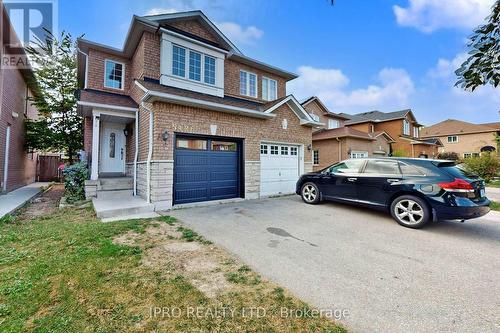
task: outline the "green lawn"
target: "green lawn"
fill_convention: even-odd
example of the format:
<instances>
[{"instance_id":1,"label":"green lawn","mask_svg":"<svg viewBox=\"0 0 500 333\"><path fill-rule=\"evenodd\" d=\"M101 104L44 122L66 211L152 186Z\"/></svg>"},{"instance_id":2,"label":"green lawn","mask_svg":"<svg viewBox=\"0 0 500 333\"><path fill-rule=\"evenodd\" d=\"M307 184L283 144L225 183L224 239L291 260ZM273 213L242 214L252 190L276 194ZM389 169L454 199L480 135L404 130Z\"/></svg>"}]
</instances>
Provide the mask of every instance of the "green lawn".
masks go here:
<instances>
[{"instance_id":1,"label":"green lawn","mask_svg":"<svg viewBox=\"0 0 500 333\"><path fill-rule=\"evenodd\" d=\"M327 318L307 315L285 318L279 315L281 308L296 309L309 307L278 286L264 280L230 255L170 218L159 220L138 220L105 224L97 221L90 208L70 208L33 219L21 215L10 221L6 219L0 223L0 332L124 332L147 331L176 332L346 332ZM193 316L187 314L187 308L214 310ZM266 316L248 315L247 309L262 308ZM213 315L214 311L223 308L234 311L235 315ZM223 286L221 293L214 293L215 288ZM152 316L160 307L163 313ZM183 312L179 315L173 312L174 308Z\"/></svg>"},{"instance_id":2,"label":"green lawn","mask_svg":"<svg viewBox=\"0 0 500 333\"><path fill-rule=\"evenodd\" d=\"M487 187L493 187L500 188L500 180L494 180L496 181L492 181L486 184Z\"/></svg>"},{"instance_id":3,"label":"green lawn","mask_svg":"<svg viewBox=\"0 0 500 333\"><path fill-rule=\"evenodd\" d=\"M490 205L490 207L491 209L496 211L500 211L500 203L492 201Z\"/></svg>"}]
</instances>

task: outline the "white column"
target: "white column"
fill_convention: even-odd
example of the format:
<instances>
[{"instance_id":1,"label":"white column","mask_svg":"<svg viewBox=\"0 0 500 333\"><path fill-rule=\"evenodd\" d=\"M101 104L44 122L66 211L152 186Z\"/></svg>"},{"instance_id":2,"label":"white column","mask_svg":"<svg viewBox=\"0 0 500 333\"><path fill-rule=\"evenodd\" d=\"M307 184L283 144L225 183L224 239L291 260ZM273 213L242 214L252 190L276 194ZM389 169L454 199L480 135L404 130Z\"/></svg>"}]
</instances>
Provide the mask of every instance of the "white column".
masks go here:
<instances>
[{"instance_id":1,"label":"white column","mask_svg":"<svg viewBox=\"0 0 500 333\"><path fill-rule=\"evenodd\" d=\"M99 153L99 149L100 127L100 119L99 114L93 114L93 122L92 145L92 149L91 180L97 180L98 178Z\"/></svg>"}]
</instances>

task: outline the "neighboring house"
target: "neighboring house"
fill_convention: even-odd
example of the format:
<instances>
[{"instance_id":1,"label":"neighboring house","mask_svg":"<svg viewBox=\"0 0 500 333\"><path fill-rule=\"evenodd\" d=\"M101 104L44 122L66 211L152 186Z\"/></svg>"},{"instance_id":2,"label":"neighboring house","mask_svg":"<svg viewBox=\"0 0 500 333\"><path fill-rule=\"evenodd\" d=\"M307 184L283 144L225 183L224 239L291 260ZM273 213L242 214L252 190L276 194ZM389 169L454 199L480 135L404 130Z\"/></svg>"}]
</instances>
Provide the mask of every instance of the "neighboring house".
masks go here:
<instances>
[{"instance_id":1,"label":"neighboring house","mask_svg":"<svg viewBox=\"0 0 500 333\"><path fill-rule=\"evenodd\" d=\"M313 134L313 167L314 171L322 169L339 161L350 158L357 158L377 156L387 156L390 152L390 144L395 141L386 132L374 132L370 133L350 128L345 126L345 122L350 119L347 116L334 113L330 111L318 97L314 96L302 101L302 106L312 115L313 119L323 124L317 127Z\"/></svg>"},{"instance_id":2,"label":"neighboring house","mask_svg":"<svg viewBox=\"0 0 500 333\"><path fill-rule=\"evenodd\" d=\"M442 145L438 140L421 138L420 133L421 125L419 124L411 110L405 110L385 113L378 111L373 111L351 115L345 114L340 114L350 119L345 122L345 126L364 132L370 133L377 132L385 132L396 141L391 145L392 149L391 153L399 153L407 157L416 157L435 158L438 153L438 148Z\"/></svg>"},{"instance_id":3,"label":"neighboring house","mask_svg":"<svg viewBox=\"0 0 500 333\"><path fill-rule=\"evenodd\" d=\"M496 152L498 156L498 146L494 136L500 134L500 122L481 124L475 124L463 121L453 119L449 119L427 127L423 128L421 134L422 138L433 139L439 139L443 145L439 151L440 153L449 152L454 152L458 154L460 158L466 158L475 156L479 156L481 152Z\"/></svg>"},{"instance_id":4,"label":"neighboring house","mask_svg":"<svg viewBox=\"0 0 500 333\"><path fill-rule=\"evenodd\" d=\"M2 64L0 71L0 193L6 193L35 181L37 164L37 154L26 152L25 147L25 134L24 123L25 119L35 119L38 115L37 111L28 100L33 94L28 84L33 82L33 73L31 69L7 68ZM16 38L16 43L19 43L6 11L2 3L1 7L2 13L2 35L0 39L1 46L0 51L3 60L3 56L15 54L22 57L26 56L23 49L18 48L12 49L8 46L12 44L12 38Z\"/></svg>"},{"instance_id":5,"label":"neighboring house","mask_svg":"<svg viewBox=\"0 0 500 333\"><path fill-rule=\"evenodd\" d=\"M342 115L331 112L323 103L318 97L313 96L300 103L309 113L314 120L323 124L314 129L317 131L323 129L332 129L339 128L344 126L345 121L349 119Z\"/></svg>"},{"instance_id":6,"label":"neighboring house","mask_svg":"<svg viewBox=\"0 0 500 333\"><path fill-rule=\"evenodd\" d=\"M133 18L123 49L118 49L82 39L78 39L79 57L79 78L82 88L78 102L80 115L84 116L84 146L90 160L92 182L87 183L88 195L95 195L91 187L100 188L100 180L112 176L126 175L132 178L136 194L155 205L155 209L169 209L174 205L211 200L235 198L254 198L283 193L293 193L299 175L312 170L312 127L318 125L292 95L286 95L286 82L298 76L246 56L200 11L186 12Z\"/></svg>"}]
</instances>

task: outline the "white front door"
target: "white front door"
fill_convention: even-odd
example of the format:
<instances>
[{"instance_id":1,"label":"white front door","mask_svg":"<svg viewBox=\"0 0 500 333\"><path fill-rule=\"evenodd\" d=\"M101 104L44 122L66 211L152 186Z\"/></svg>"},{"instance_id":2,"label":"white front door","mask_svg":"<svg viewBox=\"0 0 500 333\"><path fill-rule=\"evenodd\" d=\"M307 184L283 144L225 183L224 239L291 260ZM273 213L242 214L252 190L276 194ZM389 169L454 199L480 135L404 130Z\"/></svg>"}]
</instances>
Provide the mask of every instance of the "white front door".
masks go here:
<instances>
[{"instance_id":1,"label":"white front door","mask_svg":"<svg viewBox=\"0 0 500 333\"><path fill-rule=\"evenodd\" d=\"M260 156L261 168L261 175L260 192L261 196L267 196L279 194L290 194L295 192L295 186L299 176L299 165L300 161L299 156L299 147L297 146L278 144L261 144L261 152Z\"/></svg>"},{"instance_id":2,"label":"white front door","mask_svg":"<svg viewBox=\"0 0 500 333\"><path fill-rule=\"evenodd\" d=\"M125 173L125 158L126 154L125 147L125 136L123 131L125 127L125 124L109 123L102 123L102 130L100 156L100 172L111 173Z\"/></svg>"}]
</instances>

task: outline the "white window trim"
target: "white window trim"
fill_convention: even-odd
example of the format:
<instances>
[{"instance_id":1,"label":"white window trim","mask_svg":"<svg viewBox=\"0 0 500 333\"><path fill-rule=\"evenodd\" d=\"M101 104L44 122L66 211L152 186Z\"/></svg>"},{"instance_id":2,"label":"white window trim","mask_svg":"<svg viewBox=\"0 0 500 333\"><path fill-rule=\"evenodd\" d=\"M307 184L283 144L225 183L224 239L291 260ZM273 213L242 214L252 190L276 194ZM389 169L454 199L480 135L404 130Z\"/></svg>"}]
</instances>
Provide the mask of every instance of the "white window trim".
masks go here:
<instances>
[{"instance_id":1,"label":"white window trim","mask_svg":"<svg viewBox=\"0 0 500 333\"><path fill-rule=\"evenodd\" d=\"M278 97L278 85L277 80L272 79L268 77L263 76L262 79L262 99L268 101L272 101L277 99ZM275 98L276 99L271 99L270 97L271 87L270 83L272 80L275 84L274 94ZM264 98L264 80L268 80L267 89L267 98L268 99Z\"/></svg>"},{"instance_id":2,"label":"white window trim","mask_svg":"<svg viewBox=\"0 0 500 333\"><path fill-rule=\"evenodd\" d=\"M241 89L241 81L240 77L238 77L240 85L240 95L254 98L258 98L259 95L258 90L258 75L255 73L240 69L240 76L242 71L243 72L247 74L246 79L246 94L242 94ZM251 95L250 94L250 74L253 75L255 75L256 82L255 83L255 96Z\"/></svg>"},{"instance_id":3,"label":"white window trim","mask_svg":"<svg viewBox=\"0 0 500 333\"><path fill-rule=\"evenodd\" d=\"M447 136L447 143L458 143L459 141L459 139L457 135L450 135L452 136ZM456 140L454 141L452 141L454 140L450 141L450 138L456 138Z\"/></svg>"},{"instance_id":4,"label":"white window trim","mask_svg":"<svg viewBox=\"0 0 500 333\"><path fill-rule=\"evenodd\" d=\"M415 138L419 138L419 127L413 127L413 135Z\"/></svg>"},{"instance_id":5,"label":"white window trim","mask_svg":"<svg viewBox=\"0 0 500 333\"><path fill-rule=\"evenodd\" d=\"M336 119L328 119L328 121L327 125L328 129L333 129L340 128L340 121ZM335 122L336 124L336 126L335 127L331 126L331 122L332 123Z\"/></svg>"},{"instance_id":6,"label":"white window trim","mask_svg":"<svg viewBox=\"0 0 500 333\"><path fill-rule=\"evenodd\" d=\"M103 76L104 82L104 87L110 89L120 90L122 91L124 90L125 80L126 70L125 63L121 62L111 59L106 58L104 62L104 72ZM111 62L117 64L121 64L122 66L122 73L121 84L121 88L117 88L108 86L106 84L106 72L107 62Z\"/></svg>"},{"instance_id":7,"label":"white window trim","mask_svg":"<svg viewBox=\"0 0 500 333\"><path fill-rule=\"evenodd\" d=\"M406 135L410 135L410 124L408 120L406 119L404 119L403 122L403 134Z\"/></svg>"},{"instance_id":8,"label":"white window trim","mask_svg":"<svg viewBox=\"0 0 500 333\"><path fill-rule=\"evenodd\" d=\"M217 58L211 55L174 43L172 43L172 54L174 46L185 50L184 76L181 76L173 74L173 59L170 65L170 69L172 73L172 76L178 78L186 80L195 83L215 87L217 82ZM200 80L191 79L189 76L189 71L190 55L191 51L193 53L200 54ZM215 84L206 83L204 79L205 69L205 58L206 56L211 58L215 60Z\"/></svg>"}]
</instances>

